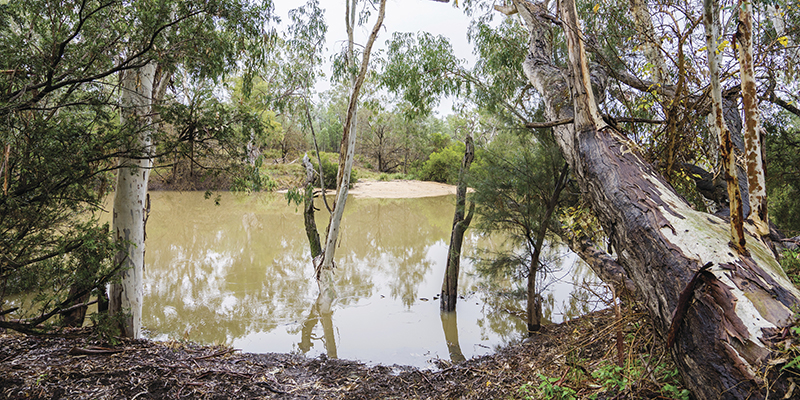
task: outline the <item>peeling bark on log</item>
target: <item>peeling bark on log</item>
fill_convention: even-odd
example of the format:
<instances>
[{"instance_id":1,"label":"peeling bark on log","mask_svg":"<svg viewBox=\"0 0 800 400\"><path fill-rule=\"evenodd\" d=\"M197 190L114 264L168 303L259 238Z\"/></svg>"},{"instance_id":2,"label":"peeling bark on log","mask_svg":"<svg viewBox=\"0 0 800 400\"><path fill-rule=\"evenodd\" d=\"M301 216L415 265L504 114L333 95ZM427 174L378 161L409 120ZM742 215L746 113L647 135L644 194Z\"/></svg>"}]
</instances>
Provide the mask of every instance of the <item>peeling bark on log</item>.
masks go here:
<instances>
[{"instance_id":1,"label":"peeling bark on log","mask_svg":"<svg viewBox=\"0 0 800 400\"><path fill-rule=\"evenodd\" d=\"M739 255L730 248L727 224L720 218L693 210L637 153L635 146L613 129L582 125L580 129L567 125L553 128L557 139L578 183L606 232L613 232L612 239L617 244L620 263L637 286L643 303L651 315L658 333L665 338L680 294L697 270L708 261L715 265L701 276L703 280L694 293L695 300L688 309L671 351L685 382L697 399L728 399L763 398L767 391L762 378L771 349L765 344L767 333L792 323L794 309L800 302L800 293L788 280L774 257L761 239L747 232L751 255ZM561 70L553 64L547 39L551 26L540 5L521 0L514 0L515 6L531 30L530 52L523 65L528 78L544 99L547 118L552 121L573 117L569 86ZM789 386L786 377L769 381L771 397L780 398ZM573 61L574 75L586 76L585 66ZM568 35L578 31L576 25L566 29ZM562 15L563 21L578 20ZM578 84L586 79L573 79Z\"/></svg>"}]
</instances>

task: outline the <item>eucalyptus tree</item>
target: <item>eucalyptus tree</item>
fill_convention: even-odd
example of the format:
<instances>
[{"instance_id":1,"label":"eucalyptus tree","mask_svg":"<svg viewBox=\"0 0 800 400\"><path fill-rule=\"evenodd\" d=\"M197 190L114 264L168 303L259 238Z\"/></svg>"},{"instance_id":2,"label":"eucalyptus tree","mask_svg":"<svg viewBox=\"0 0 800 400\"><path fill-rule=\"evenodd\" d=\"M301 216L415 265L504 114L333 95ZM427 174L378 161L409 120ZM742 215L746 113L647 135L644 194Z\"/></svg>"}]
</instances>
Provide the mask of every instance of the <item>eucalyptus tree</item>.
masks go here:
<instances>
[{"instance_id":1,"label":"eucalyptus tree","mask_svg":"<svg viewBox=\"0 0 800 400\"><path fill-rule=\"evenodd\" d=\"M536 94L527 83L522 67L518 60L525 57L526 30L511 20L496 24L484 18L480 18L471 25L470 34L478 58L475 66L469 69L455 56L447 38L423 33L396 33L392 39L382 73L382 83L390 90L400 92L403 99L410 104L412 113L426 115L443 95L458 96L465 102L471 104L475 118L486 120L474 124L491 126L488 132L476 135L477 141L492 144L499 132L526 137L537 146L553 140L547 129L531 130L537 117ZM492 168L492 173L468 184L482 189L473 197L484 207L477 207L487 222L481 224L484 230L506 230L526 236L529 241L521 241L529 250L527 262L515 257L515 263L527 266L528 290L528 326L531 331L538 330L541 324L541 306L536 281L542 277L539 259L546 232L554 227L551 217L557 214L560 193L567 181L567 173L558 169L554 172L553 181L560 183L559 188L548 195L535 196L530 194L549 182L541 176L535 182L521 172L516 166L531 160L520 158L514 149L515 145L504 150L510 154L498 150L487 154L486 166ZM453 288L456 283L455 268L451 267L459 255L461 243L452 239L442 291L442 310L453 311L455 303ZM454 224L453 239L464 233L461 229L469 225L470 218L465 218L464 205L459 197ZM594 245L585 239L580 246L583 254L593 254ZM491 213L497 203L513 208L502 215ZM604 268L599 275L611 275L609 263L593 262L595 266ZM431 168L443 153L431 156L425 165ZM506 265L512 264L510 256L502 255L497 261Z\"/></svg>"},{"instance_id":2,"label":"eucalyptus tree","mask_svg":"<svg viewBox=\"0 0 800 400\"><path fill-rule=\"evenodd\" d=\"M557 142L577 182L614 246L620 263L639 290L642 302L648 309L660 336L675 338L669 345L686 384L697 398L744 398L753 394L782 396L790 390L790 382L766 362L775 351L771 344L775 334L795 322L793 309L800 303L800 292L789 282L769 248L747 221L747 252L731 249L727 223L721 218L695 210L647 163L631 139L600 116L598 105L601 98L594 95L592 84L603 94L608 81L608 72L589 64L585 44L586 35L582 29L574 1L561 1L557 10L549 8L547 4L516 0L507 6L497 8L508 15L518 14L530 32L529 55L522 62L525 73L542 98L547 119L559 124L553 128ZM568 61L565 65L556 63L559 55L550 39L557 32L565 35ZM686 10L696 20L701 12ZM557 13L559 24L553 24L552 13Z\"/></svg>"},{"instance_id":3,"label":"eucalyptus tree","mask_svg":"<svg viewBox=\"0 0 800 400\"><path fill-rule=\"evenodd\" d=\"M150 206L147 191L149 172L153 165L153 150L152 135L156 128L154 102L159 101L160 87L167 83L170 70L180 66L200 77L217 77L235 70L243 52L256 60L269 49L262 40L269 36L265 30L271 8L270 2L253 5L247 2L222 0L199 3L173 2L135 2L125 8L138 31L122 38L131 38L123 52L142 52L138 37L144 37L154 51L141 56L139 67L123 72L121 78L121 123L132 130L134 138L119 159L112 228L116 241L125 247L115 255L115 263L122 265L121 281L112 285L109 292L109 310L112 315L124 315L122 325L124 336L139 337L141 333L142 281L144 263L145 227Z\"/></svg>"},{"instance_id":4,"label":"eucalyptus tree","mask_svg":"<svg viewBox=\"0 0 800 400\"><path fill-rule=\"evenodd\" d=\"M367 73L372 48L383 22L385 14L386 0L380 0L377 19L373 27L363 51L361 63L356 74L352 74L352 84L348 104L343 123L343 130L342 141L339 156L339 167L337 175L337 195L332 208L322 253L314 263L323 307L328 308L335 297L335 289L333 279L334 264L333 259L337 245L339 229L345 206L349 187L357 136L355 130L357 115L357 107L359 94ZM349 15L354 15L355 1L348 2L348 29L349 35L347 59L353 59L353 40L352 33L354 18Z\"/></svg>"},{"instance_id":5,"label":"eucalyptus tree","mask_svg":"<svg viewBox=\"0 0 800 400\"><path fill-rule=\"evenodd\" d=\"M118 268L108 261L115 249L106 229L97 226L95 211L99 208L110 184L116 151L126 140L126 135L119 129L118 118L113 108L116 103L112 78L119 71L137 67L137 58L129 55L119 58L121 45L118 39L128 27L119 19L119 2L86 1L68 5L50 1L13 1L0 3L0 104L3 190L0 199L0 229L3 233L0 254L0 314L13 319L0 321L2 326L24 331L40 331L44 323L64 309L85 305L86 294L108 283ZM12 303L15 307L5 308L8 295L29 294Z\"/></svg>"},{"instance_id":6,"label":"eucalyptus tree","mask_svg":"<svg viewBox=\"0 0 800 400\"><path fill-rule=\"evenodd\" d=\"M239 55L249 49L257 53L268 49L257 42L266 35L265 25L270 18L270 5L223 0L198 2L88 0L67 2L44 1L8 1L0 6L3 21L0 48L3 54L0 102L3 130L5 188L4 237L12 240L3 250L2 275L5 287L32 288L50 294L49 301L40 304L35 317L19 319L15 326L32 329L95 288L101 288L121 270L128 276L141 276L146 203L146 180L152 148L150 137L156 125L152 108L154 98L160 97L170 72L179 65L196 76L211 77L232 70ZM117 217L135 215L127 227L115 222L115 233L121 249L113 263L109 259L113 246L86 221L86 213L98 209L114 170L119 168L117 188L137 190L127 197L128 208L123 210L121 202L114 207ZM114 297L133 303L116 302L118 315L140 312L141 285L122 280L127 288ZM64 285L79 279L87 281L78 292L64 299ZM136 317L127 318L126 334L136 336L139 329ZM32 273L37 279L23 276Z\"/></svg>"},{"instance_id":7,"label":"eucalyptus tree","mask_svg":"<svg viewBox=\"0 0 800 400\"><path fill-rule=\"evenodd\" d=\"M745 252L746 240L744 234L744 213L742 203L742 199L736 171L736 157L730 131L724 121L722 98L720 83L719 60L717 54L719 46L719 34L720 26L718 8L718 2L711 0L705 0L704 5L704 11L703 15L705 28L710 80L710 96L712 100L712 111L713 121L712 130L716 131L719 140L722 163L728 190L731 242L739 252Z\"/></svg>"},{"instance_id":8,"label":"eucalyptus tree","mask_svg":"<svg viewBox=\"0 0 800 400\"><path fill-rule=\"evenodd\" d=\"M528 105L543 106L545 122L526 122L528 127L550 127L579 189L599 222L617 258L595 246L576 245L570 232L564 235L577 253L601 268L600 276L633 287L650 311L660 336L675 338L669 344L686 382L698 398L741 398L775 389L779 396L791 390L785 376L768 365L775 332L785 331L793 322L799 294L781 270L769 246L771 238L762 236L746 218L751 215L746 196L742 195L743 236L748 245L730 249L729 221L697 210L707 210L707 205L697 193L706 180L691 174L697 165L719 172L719 143L706 120L712 108L707 78L700 72L707 68L707 54L720 54L722 89L718 107L735 148L729 151L746 153L737 103L740 91L739 67L730 42L722 41L707 47L702 35L702 8L695 2L666 2L657 4L606 2L535 2L516 0L500 5L468 0L462 4L469 12L492 9L514 16L510 23L519 23L527 37L515 61L525 74L525 86L535 90ZM796 39L797 30L784 24L798 23L789 6L781 4L787 19L764 14L764 6L755 2L758 31L755 48L763 49L755 68L766 91L758 97L776 105L763 111L795 113L796 108L784 98L797 95L789 89L771 97L776 87L794 87L790 80L775 84L780 66L792 66L791 53L784 46ZM739 177L741 194L760 190L746 186L747 176L739 162L728 166L729 175ZM730 21L737 8L725 8L725 20ZM731 35L728 23L721 30Z\"/></svg>"}]
</instances>

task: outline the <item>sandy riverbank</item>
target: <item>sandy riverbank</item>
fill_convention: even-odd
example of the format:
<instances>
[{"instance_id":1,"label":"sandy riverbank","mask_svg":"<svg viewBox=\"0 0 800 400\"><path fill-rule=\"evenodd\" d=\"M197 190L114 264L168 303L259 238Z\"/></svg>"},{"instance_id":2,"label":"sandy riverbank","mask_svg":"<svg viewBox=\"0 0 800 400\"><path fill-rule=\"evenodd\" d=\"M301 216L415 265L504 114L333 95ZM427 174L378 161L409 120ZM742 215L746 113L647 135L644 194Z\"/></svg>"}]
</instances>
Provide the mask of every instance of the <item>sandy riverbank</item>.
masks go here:
<instances>
[{"instance_id":1,"label":"sandy riverbank","mask_svg":"<svg viewBox=\"0 0 800 400\"><path fill-rule=\"evenodd\" d=\"M454 194L456 193L456 186L435 182L411 180L395 180L389 181L359 180L349 192L352 196L363 198L410 198L433 197Z\"/></svg>"},{"instance_id":2,"label":"sandy riverbank","mask_svg":"<svg viewBox=\"0 0 800 400\"><path fill-rule=\"evenodd\" d=\"M348 194L360 198L418 198L443 196L456 194L456 186L436 182L412 180L394 180L388 181L366 180L360 180L349 190ZM326 195L336 195L336 190L327 190ZM284 189L277 192L284 193L288 190Z\"/></svg>"}]
</instances>

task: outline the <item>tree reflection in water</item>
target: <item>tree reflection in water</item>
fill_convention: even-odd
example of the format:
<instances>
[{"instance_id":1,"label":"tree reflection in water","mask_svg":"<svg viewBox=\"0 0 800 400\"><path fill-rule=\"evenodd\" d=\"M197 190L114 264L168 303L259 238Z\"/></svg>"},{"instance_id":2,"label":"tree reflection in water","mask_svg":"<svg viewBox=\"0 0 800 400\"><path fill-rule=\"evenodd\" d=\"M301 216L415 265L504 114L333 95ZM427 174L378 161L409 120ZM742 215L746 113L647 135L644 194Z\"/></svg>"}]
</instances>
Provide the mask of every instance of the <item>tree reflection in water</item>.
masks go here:
<instances>
[{"instance_id":1,"label":"tree reflection in water","mask_svg":"<svg viewBox=\"0 0 800 400\"><path fill-rule=\"evenodd\" d=\"M288 205L281 194L255 194L247 197L222 192L221 207L196 192L152 192L152 212L148 224L148 248L146 253L144 324L154 337L233 345L247 352L298 352L314 356L322 354L366 361L427 366L434 357L468 358L491 352L491 348L519 339L524 333L524 323L511 313L493 311L479 295L468 295L484 286L471 261L465 258L459 286L470 301L459 302L460 330L446 328L457 321L441 318L437 301L426 301L440 292L454 202L453 196L419 199L350 199L344 216L335 273L338 296L328 313L321 313L300 210ZM464 249L494 245L489 239L468 231ZM500 291L512 292L514 283L511 279L498 285ZM451 347L461 343L461 356ZM444 328L446 340L434 332ZM321 227L325 222L325 215L319 215Z\"/></svg>"},{"instance_id":2,"label":"tree reflection in water","mask_svg":"<svg viewBox=\"0 0 800 400\"><path fill-rule=\"evenodd\" d=\"M333 323L333 312L331 307L325 307L320 304L321 299L319 298L314 304L311 309L308 316L302 324L301 337L301 341L297 346L303 354L307 354L313 346L312 340L315 341L320 340L324 343L327 357L332 358L338 358L337 354L336 341ZM323 329L323 337L314 336L313 330L320 321Z\"/></svg>"},{"instance_id":3,"label":"tree reflection in water","mask_svg":"<svg viewBox=\"0 0 800 400\"><path fill-rule=\"evenodd\" d=\"M441 312L440 316L444 333L445 339L450 357L451 362L458 362L465 361L466 359L462 352L459 342L458 336L457 315L456 311L451 312Z\"/></svg>"}]
</instances>

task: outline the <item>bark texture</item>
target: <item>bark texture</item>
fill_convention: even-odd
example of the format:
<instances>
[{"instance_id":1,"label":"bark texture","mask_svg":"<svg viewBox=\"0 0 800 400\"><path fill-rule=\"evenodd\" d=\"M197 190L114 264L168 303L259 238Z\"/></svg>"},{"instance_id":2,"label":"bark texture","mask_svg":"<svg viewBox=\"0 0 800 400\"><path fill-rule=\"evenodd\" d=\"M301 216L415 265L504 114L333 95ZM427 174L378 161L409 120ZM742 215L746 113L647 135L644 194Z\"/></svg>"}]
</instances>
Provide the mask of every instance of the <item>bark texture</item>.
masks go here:
<instances>
[{"instance_id":1,"label":"bark texture","mask_svg":"<svg viewBox=\"0 0 800 400\"><path fill-rule=\"evenodd\" d=\"M730 222L731 242L738 252L743 254L747 252L743 225L744 219L742 196L739 184L738 169L731 134L723 119L723 108L720 84L720 75L717 51L719 43L719 23L718 2L714 0L704 0L704 21L708 62L710 78L710 96L712 100L712 115L713 123L711 127L717 134L720 144L720 155L725 176L727 186L730 214Z\"/></svg>"},{"instance_id":2,"label":"bark texture","mask_svg":"<svg viewBox=\"0 0 800 400\"><path fill-rule=\"evenodd\" d=\"M637 287L643 303L649 311L659 335L666 337L679 296L699 268L709 262L714 263L701 277L676 336L672 351L685 383L698 399L729 399L764 398L767 390L763 375L772 351L768 346L769 333L791 324L800 294L789 281L767 247L758 237L750 236L750 255L741 255L731 249L728 225L720 218L693 210L637 153L635 146L612 128L577 125L554 127L555 135L582 191L586 196L605 231L610 233L618 251L620 264ZM586 99L575 99L575 109L564 72L553 64L549 47L550 20L541 6L522 0L513 2L531 31L530 52L523 65L528 78L544 99L547 119L554 121L572 117L573 111L584 112ZM572 76L584 76L571 84L581 84L589 74L579 57L571 57ZM772 397L780 398L788 387L788 381L783 377L769 382ZM574 2L565 0L561 13L574 12ZM568 36L578 34L578 24L564 28ZM570 40L570 52L580 52L579 40ZM561 15L566 24L578 20L574 15ZM579 96L591 91L575 89L571 92ZM592 120L591 114L574 120Z\"/></svg>"},{"instance_id":3,"label":"bark texture","mask_svg":"<svg viewBox=\"0 0 800 400\"><path fill-rule=\"evenodd\" d=\"M468 213L466 211L467 174L474 158L474 146L472 138L468 135L465 140L466 147L464 156L459 173L456 197L456 210L455 210L444 279L441 292L440 309L445 312L452 312L456 310L458 278L460 268L460 258L464 235L470 224L474 213L474 203L470 205Z\"/></svg>"},{"instance_id":4,"label":"bark texture","mask_svg":"<svg viewBox=\"0 0 800 400\"><path fill-rule=\"evenodd\" d=\"M769 234L766 185L762 145L760 115L758 104L753 51L753 9L751 0L739 2L740 7L737 37L740 44L739 57L744 117L744 127L745 155L750 205L752 211L749 216L756 228L759 235L764 236Z\"/></svg>"},{"instance_id":5,"label":"bark texture","mask_svg":"<svg viewBox=\"0 0 800 400\"><path fill-rule=\"evenodd\" d=\"M142 310L145 243L145 226L149 207L147 191L147 184L152 163L151 154L152 149L151 136L152 122L151 111L156 65L151 62L138 69L126 71L122 77L121 94L122 114L122 126L132 128L136 135L128 152L135 153L126 157L120 157L114 203L112 230L117 242L123 244L124 248L115 257L115 263L122 266L120 282L111 285L109 293L109 312L113 315L123 315L122 334L127 337L136 338L141 337L141 316Z\"/></svg>"},{"instance_id":6,"label":"bark texture","mask_svg":"<svg viewBox=\"0 0 800 400\"><path fill-rule=\"evenodd\" d=\"M315 213L313 187L316 173L307 154L303 158L302 163L306 170L306 180L304 188L304 224L310 248L312 259L316 259L322 252L321 243L315 219Z\"/></svg>"}]
</instances>

